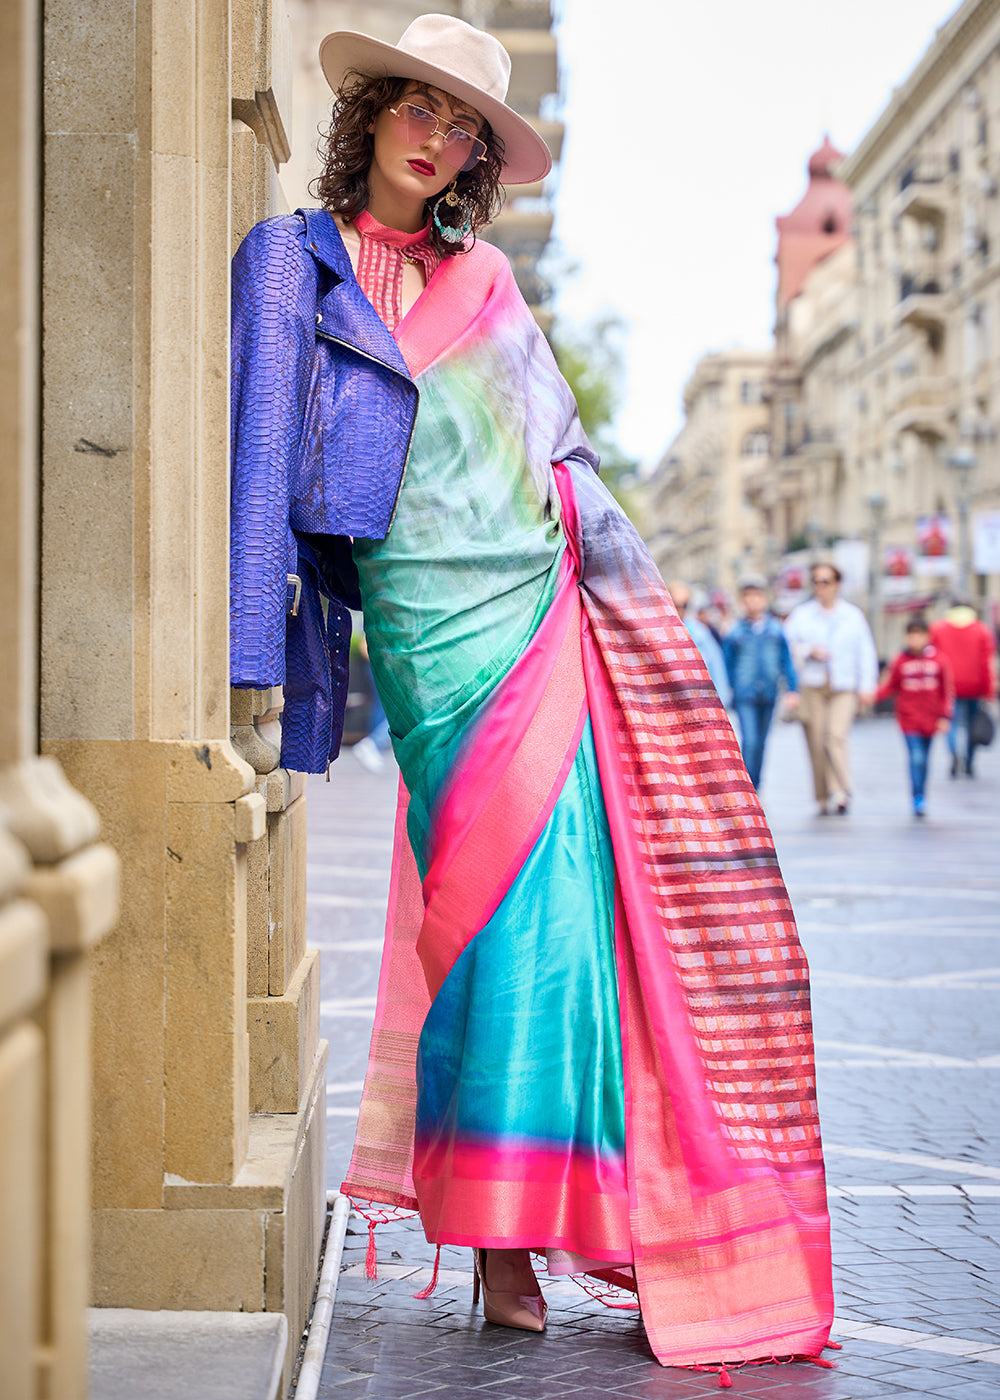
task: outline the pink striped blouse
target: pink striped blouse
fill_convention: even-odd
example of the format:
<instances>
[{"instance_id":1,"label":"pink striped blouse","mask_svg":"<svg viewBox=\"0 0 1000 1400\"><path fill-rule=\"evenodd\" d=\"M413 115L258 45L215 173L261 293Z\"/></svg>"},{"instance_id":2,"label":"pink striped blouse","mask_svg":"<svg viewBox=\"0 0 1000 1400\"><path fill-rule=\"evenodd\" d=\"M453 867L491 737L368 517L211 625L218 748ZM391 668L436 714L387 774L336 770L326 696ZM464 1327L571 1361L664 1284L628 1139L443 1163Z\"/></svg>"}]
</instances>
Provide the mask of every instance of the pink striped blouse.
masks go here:
<instances>
[{"instance_id":1,"label":"pink striped blouse","mask_svg":"<svg viewBox=\"0 0 1000 1400\"><path fill-rule=\"evenodd\" d=\"M394 331L403 318L402 280L405 263L423 264L425 281L429 281L441 261L441 255L427 242L430 224L415 233L405 233L382 225L364 210L352 221L360 236L360 246L356 276L359 284L390 332Z\"/></svg>"}]
</instances>

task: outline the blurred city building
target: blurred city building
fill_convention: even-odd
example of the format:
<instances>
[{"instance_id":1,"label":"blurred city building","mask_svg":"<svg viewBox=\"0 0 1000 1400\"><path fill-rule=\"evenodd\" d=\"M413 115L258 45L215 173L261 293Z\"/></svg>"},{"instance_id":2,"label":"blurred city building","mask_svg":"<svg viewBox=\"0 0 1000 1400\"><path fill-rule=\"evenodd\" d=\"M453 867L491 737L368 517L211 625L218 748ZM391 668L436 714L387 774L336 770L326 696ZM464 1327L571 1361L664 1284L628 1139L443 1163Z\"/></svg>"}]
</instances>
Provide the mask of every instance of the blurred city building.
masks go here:
<instances>
[{"instance_id":1,"label":"blurred city building","mask_svg":"<svg viewBox=\"0 0 1000 1400\"><path fill-rule=\"evenodd\" d=\"M995 607L1000 597L1000 561L980 547L973 558L974 533L1000 505L1000 446L995 435L1000 396L1000 7L992 0L967 0L939 30L928 50L839 172L852 188L856 210L857 321L854 371L845 400L852 410L846 420L829 425L844 445L855 533L866 532L870 542L869 602L878 639L895 646L902 613L952 589L973 591Z\"/></svg>"},{"instance_id":2,"label":"blurred city building","mask_svg":"<svg viewBox=\"0 0 1000 1400\"><path fill-rule=\"evenodd\" d=\"M765 396L773 359L770 351L735 349L706 355L699 360L683 391L685 422L644 489L644 516L651 526L646 535L652 555L665 577L680 577L710 588L720 588L731 596L753 553L758 522L747 502L746 481L769 455L769 411Z\"/></svg>"},{"instance_id":3,"label":"blurred city building","mask_svg":"<svg viewBox=\"0 0 1000 1400\"><path fill-rule=\"evenodd\" d=\"M807 191L794 210L777 220L777 279L773 363L767 382L769 450L741 474L748 564L768 572L788 606L808 587L807 563L822 550L845 572L845 593L867 607L883 655L898 645L907 612L927 608L955 590L973 592L997 622L1000 611L1000 192L1000 7L995 0L964 0L854 151L843 159L827 137L809 159ZM697 389L715 356L700 361L684 395L688 421L651 481L656 556L667 573L684 571L705 586L732 576L734 512L724 490L695 484L706 460L722 461L721 447L688 446L727 438L721 392L714 408Z\"/></svg>"},{"instance_id":4,"label":"blurred city building","mask_svg":"<svg viewBox=\"0 0 1000 1400\"><path fill-rule=\"evenodd\" d=\"M994 330L1000 315L1000 8L983 0L968 0L940 30L926 54L850 157L829 167L854 200L854 238L825 253L803 277L779 277L775 373L771 388L773 457L748 487L766 539L777 540L779 550L828 548L864 562L854 572L854 594L867 604L882 652L897 646L906 612L928 607L944 592L972 589L995 602L1000 594L1000 561L974 553L974 532L985 515L1000 508L1000 463L995 428L1000 382L1000 351ZM779 219L779 270L787 232Z\"/></svg>"},{"instance_id":5,"label":"blurred city building","mask_svg":"<svg viewBox=\"0 0 1000 1400\"><path fill-rule=\"evenodd\" d=\"M853 252L850 245L852 214L850 190L832 172L842 157L827 137L807 162L808 184L802 199L788 215L777 217L777 276L773 367L768 389L770 404L770 455L747 480L748 497L762 520L763 557L755 561L773 566L775 553L805 535L810 495L805 483L813 466L823 474L835 453L820 405L805 404L808 392L820 398L828 385L830 355L842 361L843 328L838 319L844 280L853 287ZM812 376L822 382L824 391L805 383ZM826 270L827 259L838 269L831 278Z\"/></svg>"},{"instance_id":6,"label":"blurred city building","mask_svg":"<svg viewBox=\"0 0 1000 1400\"><path fill-rule=\"evenodd\" d=\"M318 64L318 46L325 34L341 29L363 31L387 42L396 43L407 25L427 8L416 0L287 0L293 38L292 151L280 179L289 208L316 204L307 187L318 173L317 139L329 116L331 93ZM457 16L496 35L512 56L508 103L546 139L555 163L559 160L564 129L558 117L558 55L549 0L442 0L436 11ZM540 323L547 330L551 320L548 304L550 289L538 269L552 233L553 213L544 182L510 188L501 216L482 236L502 249L513 266L518 285Z\"/></svg>"}]
</instances>

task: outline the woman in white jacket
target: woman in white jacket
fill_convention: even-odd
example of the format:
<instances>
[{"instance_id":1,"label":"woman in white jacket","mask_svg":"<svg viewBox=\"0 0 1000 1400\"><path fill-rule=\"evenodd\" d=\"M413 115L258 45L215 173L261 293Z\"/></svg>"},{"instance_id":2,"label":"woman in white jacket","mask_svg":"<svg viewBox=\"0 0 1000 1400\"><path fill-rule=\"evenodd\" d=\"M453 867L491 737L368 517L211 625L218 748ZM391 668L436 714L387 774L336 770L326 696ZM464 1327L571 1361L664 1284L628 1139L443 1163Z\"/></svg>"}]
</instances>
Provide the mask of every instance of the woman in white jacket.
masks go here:
<instances>
[{"instance_id":1,"label":"woman in white jacket","mask_svg":"<svg viewBox=\"0 0 1000 1400\"><path fill-rule=\"evenodd\" d=\"M785 628L800 683L800 718L805 728L819 816L832 811L846 815L852 792L847 733L859 706L871 704L878 682L878 657L871 631L862 610L838 596L842 575L833 563L816 563L810 571L815 597L793 609Z\"/></svg>"}]
</instances>

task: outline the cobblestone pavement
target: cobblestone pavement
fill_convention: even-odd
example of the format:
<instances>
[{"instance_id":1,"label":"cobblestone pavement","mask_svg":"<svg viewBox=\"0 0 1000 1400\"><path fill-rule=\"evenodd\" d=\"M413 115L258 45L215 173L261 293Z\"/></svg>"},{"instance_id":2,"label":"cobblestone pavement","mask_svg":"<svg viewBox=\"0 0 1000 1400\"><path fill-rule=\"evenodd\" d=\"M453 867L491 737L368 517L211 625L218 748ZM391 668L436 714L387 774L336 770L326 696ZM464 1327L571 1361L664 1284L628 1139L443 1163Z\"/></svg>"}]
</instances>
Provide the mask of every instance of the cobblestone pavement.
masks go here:
<instances>
[{"instance_id":1,"label":"cobblestone pavement","mask_svg":"<svg viewBox=\"0 0 1000 1400\"><path fill-rule=\"evenodd\" d=\"M798 725L776 725L767 757L763 795L812 968L820 1100L831 1192L837 1305L835 1371L800 1363L732 1371L733 1391L771 1400L858 1400L862 1397L930 1395L966 1400L1000 1400L1000 1005L1000 751L979 752L977 778L949 780L943 742L933 756L927 818L918 824L909 813L902 739L890 720L860 722L852 735L858 795L849 817L816 818L809 798L803 740ZM716 1376L659 1367L647 1347L637 1313L608 1311L569 1281L543 1283L550 1306L548 1331L541 1338L491 1326L471 1311L471 1262L467 1251L444 1249L438 1288L426 1302L412 1297L428 1280L432 1255L415 1220L379 1228L379 1282L364 1278L365 1224L352 1220L320 1394L330 1397L495 1396L498 1400L685 1397L717 1392ZM309 912L311 941L324 951L322 1025L331 1045L328 1097L329 1184L336 1189L348 1162L374 1006L391 843L396 773L368 774L348 753L310 787Z\"/></svg>"}]
</instances>

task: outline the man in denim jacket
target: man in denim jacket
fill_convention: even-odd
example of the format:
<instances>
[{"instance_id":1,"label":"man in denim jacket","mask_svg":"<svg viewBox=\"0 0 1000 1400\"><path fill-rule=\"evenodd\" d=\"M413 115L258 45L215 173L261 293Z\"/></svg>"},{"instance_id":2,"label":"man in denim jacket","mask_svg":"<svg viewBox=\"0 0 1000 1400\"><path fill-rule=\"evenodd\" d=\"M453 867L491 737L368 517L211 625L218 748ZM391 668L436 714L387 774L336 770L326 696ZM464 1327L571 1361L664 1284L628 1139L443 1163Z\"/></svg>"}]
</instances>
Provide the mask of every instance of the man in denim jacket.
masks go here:
<instances>
[{"instance_id":1,"label":"man in denim jacket","mask_svg":"<svg viewBox=\"0 0 1000 1400\"><path fill-rule=\"evenodd\" d=\"M783 678L787 689L785 704L790 708L798 705L797 681L789 646L780 622L767 609L767 584L762 575L749 575L740 581L740 591L745 614L724 639L723 650L739 726L743 759L755 788L759 787L766 740Z\"/></svg>"}]
</instances>

